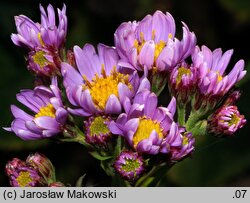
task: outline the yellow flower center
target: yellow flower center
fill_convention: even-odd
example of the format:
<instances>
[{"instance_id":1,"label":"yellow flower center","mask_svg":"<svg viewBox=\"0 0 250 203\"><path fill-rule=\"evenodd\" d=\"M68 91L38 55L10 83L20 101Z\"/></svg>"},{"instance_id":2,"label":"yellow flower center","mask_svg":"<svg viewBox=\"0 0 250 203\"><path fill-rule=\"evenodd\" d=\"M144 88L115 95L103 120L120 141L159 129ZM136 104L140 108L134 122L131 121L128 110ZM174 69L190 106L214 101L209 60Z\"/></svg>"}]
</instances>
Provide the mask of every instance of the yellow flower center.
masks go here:
<instances>
[{"instance_id":1,"label":"yellow flower center","mask_svg":"<svg viewBox=\"0 0 250 203\"><path fill-rule=\"evenodd\" d=\"M231 126L235 124L235 125L238 124L239 120L240 122L240 118L235 114L234 114L231 116L231 120L228 121L228 125Z\"/></svg>"},{"instance_id":2,"label":"yellow flower center","mask_svg":"<svg viewBox=\"0 0 250 203\"><path fill-rule=\"evenodd\" d=\"M18 177L16 179L17 182L20 187L26 187L30 185L28 184L32 182L32 179L29 172L22 172L24 171L20 172Z\"/></svg>"},{"instance_id":3,"label":"yellow flower center","mask_svg":"<svg viewBox=\"0 0 250 203\"><path fill-rule=\"evenodd\" d=\"M55 114L56 110L54 108L52 104L48 104L47 106L41 107L39 111L35 116L35 118L37 118L43 116L48 116L54 118L55 118Z\"/></svg>"},{"instance_id":4,"label":"yellow flower center","mask_svg":"<svg viewBox=\"0 0 250 203\"><path fill-rule=\"evenodd\" d=\"M102 77L100 77L96 74L94 78L93 78L91 82L84 76L83 77L85 81L85 83L83 86L83 90L88 89L89 89L92 99L97 108L104 110L107 102L109 98L112 94L118 97L118 84L121 83L126 84L131 90L132 86L129 82L129 75L125 75L117 72L115 66L114 68L109 76L107 76L104 69L104 64L102 67Z\"/></svg>"},{"instance_id":5,"label":"yellow flower center","mask_svg":"<svg viewBox=\"0 0 250 203\"><path fill-rule=\"evenodd\" d=\"M191 74L191 70L187 68L183 67L179 67L181 68L178 68L178 72L176 80L176 83L177 85L181 82L183 75L190 75Z\"/></svg>"},{"instance_id":6,"label":"yellow flower center","mask_svg":"<svg viewBox=\"0 0 250 203\"><path fill-rule=\"evenodd\" d=\"M90 136L92 136L97 135L97 136L101 134L108 134L110 131L106 124L104 123L109 119L104 119L103 117L99 116L97 117L95 117L90 126Z\"/></svg>"},{"instance_id":7,"label":"yellow flower center","mask_svg":"<svg viewBox=\"0 0 250 203\"><path fill-rule=\"evenodd\" d=\"M182 145L184 146L188 144L189 142L188 141L188 137L184 136L183 138Z\"/></svg>"},{"instance_id":8,"label":"yellow flower center","mask_svg":"<svg viewBox=\"0 0 250 203\"><path fill-rule=\"evenodd\" d=\"M217 77L217 83L221 81L223 78L222 74L221 76L219 72L220 71L216 71Z\"/></svg>"},{"instance_id":9,"label":"yellow flower center","mask_svg":"<svg viewBox=\"0 0 250 203\"><path fill-rule=\"evenodd\" d=\"M44 54L45 56L45 52L43 51L39 51L35 53L32 57L34 62L40 66L42 68L50 63L45 57Z\"/></svg>"},{"instance_id":10,"label":"yellow flower center","mask_svg":"<svg viewBox=\"0 0 250 203\"><path fill-rule=\"evenodd\" d=\"M156 45L155 43L154 59L154 66L156 63L156 61L163 49L166 47L167 44L168 43L162 40L160 40ZM139 41L135 39L134 42L134 46L137 50L138 56L140 52L145 43L146 42L144 38L144 35L141 31L140 36L140 41L142 42L139 42ZM152 40L156 39L155 38L156 31L154 29L152 32ZM168 37L168 38L172 38L172 34L170 33Z\"/></svg>"},{"instance_id":11,"label":"yellow flower center","mask_svg":"<svg viewBox=\"0 0 250 203\"><path fill-rule=\"evenodd\" d=\"M142 118L139 118L139 124L137 130L134 135L133 140L134 147L136 147L139 142L150 137L150 135L154 129L158 134L159 138L163 138L162 128L160 127L160 123L149 118L144 117L140 117Z\"/></svg>"},{"instance_id":12,"label":"yellow flower center","mask_svg":"<svg viewBox=\"0 0 250 203\"><path fill-rule=\"evenodd\" d=\"M140 166L140 164L138 160L136 160L126 159L125 165L124 163L121 168L122 168L123 171L128 172L136 172L136 171Z\"/></svg>"}]
</instances>

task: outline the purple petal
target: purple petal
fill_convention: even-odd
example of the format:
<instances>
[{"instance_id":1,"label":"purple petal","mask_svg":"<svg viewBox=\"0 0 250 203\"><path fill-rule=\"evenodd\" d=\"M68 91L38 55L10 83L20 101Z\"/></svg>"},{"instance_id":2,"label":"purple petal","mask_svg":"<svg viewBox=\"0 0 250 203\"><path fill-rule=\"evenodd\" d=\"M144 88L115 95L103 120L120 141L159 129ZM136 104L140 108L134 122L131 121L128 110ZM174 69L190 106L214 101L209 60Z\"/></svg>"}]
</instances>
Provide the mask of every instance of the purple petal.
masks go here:
<instances>
[{"instance_id":1,"label":"purple petal","mask_svg":"<svg viewBox=\"0 0 250 203\"><path fill-rule=\"evenodd\" d=\"M56 135L61 131L57 130L43 130L43 131L42 133L44 137L42 138L48 138Z\"/></svg>"},{"instance_id":2,"label":"purple petal","mask_svg":"<svg viewBox=\"0 0 250 203\"><path fill-rule=\"evenodd\" d=\"M140 83L140 85L137 91L138 92L139 92L145 89L148 90L152 89L151 88L151 85L148 79L147 78L143 78Z\"/></svg>"},{"instance_id":3,"label":"purple petal","mask_svg":"<svg viewBox=\"0 0 250 203\"><path fill-rule=\"evenodd\" d=\"M64 85L67 89L67 86L75 86L83 84L83 80L79 72L76 71L72 66L67 63L63 62L62 64L61 62L61 70L64 80Z\"/></svg>"},{"instance_id":4,"label":"purple petal","mask_svg":"<svg viewBox=\"0 0 250 203\"><path fill-rule=\"evenodd\" d=\"M81 116L91 116L92 114L83 110L84 109L74 109L68 108L68 110L67 108L68 112L74 115Z\"/></svg>"},{"instance_id":5,"label":"purple petal","mask_svg":"<svg viewBox=\"0 0 250 203\"><path fill-rule=\"evenodd\" d=\"M156 43L159 43L160 40L167 41L170 33L173 37L175 34L175 23L173 17L172 18L171 14L167 13L167 15L164 14L160 11L156 11L153 16L152 23L152 31L154 31L154 39Z\"/></svg>"},{"instance_id":6,"label":"purple petal","mask_svg":"<svg viewBox=\"0 0 250 203\"><path fill-rule=\"evenodd\" d=\"M68 112L63 108L61 108L61 107L57 109L56 114L56 121L61 124L64 125L66 121L68 116Z\"/></svg>"},{"instance_id":7,"label":"purple petal","mask_svg":"<svg viewBox=\"0 0 250 203\"><path fill-rule=\"evenodd\" d=\"M175 97L172 97L172 98L167 108L168 108L171 114L174 115L176 110L176 101Z\"/></svg>"},{"instance_id":8,"label":"purple petal","mask_svg":"<svg viewBox=\"0 0 250 203\"><path fill-rule=\"evenodd\" d=\"M94 114L100 112L95 106L93 102L92 98L90 94L90 92L88 89L86 90L85 91L81 93L80 100L80 104L82 108L83 108L85 112L90 112L88 113Z\"/></svg>"},{"instance_id":9,"label":"purple petal","mask_svg":"<svg viewBox=\"0 0 250 203\"><path fill-rule=\"evenodd\" d=\"M53 106L56 110L57 109L63 106L62 102L59 98L53 97L51 99L50 97L50 102Z\"/></svg>"},{"instance_id":10,"label":"purple petal","mask_svg":"<svg viewBox=\"0 0 250 203\"><path fill-rule=\"evenodd\" d=\"M17 118L21 118L23 120L30 121L34 118L19 108L14 105L11 105L11 111L14 117Z\"/></svg>"},{"instance_id":11,"label":"purple petal","mask_svg":"<svg viewBox=\"0 0 250 203\"><path fill-rule=\"evenodd\" d=\"M124 129L129 132L130 131L134 133L135 133L138 127L139 123L139 118L134 118L129 120L128 120L124 126Z\"/></svg>"},{"instance_id":12,"label":"purple petal","mask_svg":"<svg viewBox=\"0 0 250 203\"><path fill-rule=\"evenodd\" d=\"M147 41L143 46L141 50L139 55L139 59L138 59L140 64L143 65L144 65L149 69L151 69L153 65L154 61L154 55L155 49L155 45L153 40L149 40L151 41Z\"/></svg>"},{"instance_id":13,"label":"purple petal","mask_svg":"<svg viewBox=\"0 0 250 203\"><path fill-rule=\"evenodd\" d=\"M218 72L219 70L220 75L224 75L223 74L228 65L230 60L233 53L233 52L232 48L231 50L226 51L221 58L217 66Z\"/></svg>"},{"instance_id":14,"label":"purple petal","mask_svg":"<svg viewBox=\"0 0 250 203\"><path fill-rule=\"evenodd\" d=\"M144 112L145 115L151 118L152 118L156 109L158 101L157 102L157 98L155 94L151 93L147 98L145 105Z\"/></svg>"},{"instance_id":15,"label":"purple petal","mask_svg":"<svg viewBox=\"0 0 250 203\"><path fill-rule=\"evenodd\" d=\"M34 140L41 139L42 137L42 135L30 132L31 131L23 130L18 130L16 134L17 136L24 140Z\"/></svg>"},{"instance_id":16,"label":"purple petal","mask_svg":"<svg viewBox=\"0 0 250 203\"><path fill-rule=\"evenodd\" d=\"M60 125L59 124L54 118L47 116L44 116L36 118L35 117L34 121L36 124L37 125L42 128L44 129L53 130L58 130L60 129Z\"/></svg>"},{"instance_id":17,"label":"purple petal","mask_svg":"<svg viewBox=\"0 0 250 203\"><path fill-rule=\"evenodd\" d=\"M119 128L117 124L113 121L111 121L108 125L110 131L114 134L119 135L123 135L123 130Z\"/></svg>"},{"instance_id":18,"label":"purple petal","mask_svg":"<svg viewBox=\"0 0 250 203\"><path fill-rule=\"evenodd\" d=\"M26 121L25 123L25 127L32 132L37 134L41 134L42 132L40 128L35 124L33 120L31 121Z\"/></svg>"},{"instance_id":19,"label":"purple petal","mask_svg":"<svg viewBox=\"0 0 250 203\"><path fill-rule=\"evenodd\" d=\"M130 118L137 118L141 116L143 116L144 105L142 104L143 105L139 104L133 104L130 109L128 114Z\"/></svg>"},{"instance_id":20,"label":"purple petal","mask_svg":"<svg viewBox=\"0 0 250 203\"><path fill-rule=\"evenodd\" d=\"M112 47L108 47L108 46L102 44L98 44L98 51L101 64L104 64L106 73L108 75L110 75L111 70L115 69L113 68L116 67L119 59L116 49Z\"/></svg>"},{"instance_id":21,"label":"purple petal","mask_svg":"<svg viewBox=\"0 0 250 203\"><path fill-rule=\"evenodd\" d=\"M25 90L25 91L23 90L22 92L16 95L17 100L26 106L34 112L36 113L40 111L39 110L43 105L39 104L35 101L34 100L34 94L32 90Z\"/></svg>"},{"instance_id":22,"label":"purple petal","mask_svg":"<svg viewBox=\"0 0 250 203\"><path fill-rule=\"evenodd\" d=\"M145 139L141 141L137 144L136 149L138 152L147 153L149 153L152 146L152 142L148 139Z\"/></svg>"},{"instance_id":23,"label":"purple petal","mask_svg":"<svg viewBox=\"0 0 250 203\"><path fill-rule=\"evenodd\" d=\"M105 109L105 113L110 114L118 114L120 113L122 108L121 109L121 105L119 100L116 96L112 94L111 96L110 94L108 101L106 103Z\"/></svg>"},{"instance_id":24,"label":"purple petal","mask_svg":"<svg viewBox=\"0 0 250 203\"><path fill-rule=\"evenodd\" d=\"M81 74L82 75L86 76L89 81L91 81L94 76L96 72L94 71L96 70L92 68L91 64L86 57L85 54L82 49L78 46L74 46L74 54L77 66Z\"/></svg>"},{"instance_id":25,"label":"purple petal","mask_svg":"<svg viewBox=\"0 0 250 203\"><path fill-rule=\"evenodd\" d=\"M118 86L119 100L120 98L121 103L124 103L126 97L130 98L132 97L132 93L128 86L122 83L119 83Z\"/></svg>"}]
</instances>

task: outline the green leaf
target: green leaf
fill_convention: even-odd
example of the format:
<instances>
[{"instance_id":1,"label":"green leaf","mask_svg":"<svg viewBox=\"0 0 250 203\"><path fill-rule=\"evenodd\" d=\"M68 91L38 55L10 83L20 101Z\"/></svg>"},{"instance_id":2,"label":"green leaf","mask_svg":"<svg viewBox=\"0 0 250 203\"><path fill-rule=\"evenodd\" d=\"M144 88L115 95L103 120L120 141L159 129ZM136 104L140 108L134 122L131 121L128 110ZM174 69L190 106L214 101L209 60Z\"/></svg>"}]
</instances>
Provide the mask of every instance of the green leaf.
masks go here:
<instances>
[{"instance_id":1,"label":"green leaf","mask_svg":"<svg viewBox=\"0 0 250 203\"><path fill-rule=\"evenodd\" d=\"M122 147L122 137L120 136L118 136L117 141L114 152L114 157L116 157L121 153Z\"/></svg>"},{"instance_id":2,"label":"green leaf","mask_svg":"<svg viewBox=\"0 0 250 203\"><path fill-rule=\"evenodd\" d=\"M92 156L98 160L102 161L107 160L113 158L113 156L104 156L97 152L98 151L92 151L94 152L89 152Z\"/></svg>"},{"instance_id":3,"label":"green leaf","mask_svg":"<svg viewBox=\"0 0 250 203\"><path fill-rule=\"evenodd\" d=\"M112 166L112 162L105 160L101 161L101 164L100 164L102 168L106 173L108 176L114 176L114 170Z\"/></svg>"},{"instance_id":4,"label":"green leaf","mask_svg":"<svg viewBox=\"0 0 250 203\"><path fill-rule=\"evenodd\" d=\"M85 174L80 177L79 178L77 181L75 186L78 187L82 187L83 185L83 181L86 176L86 174Z\"/></svg>"}]
</instances>

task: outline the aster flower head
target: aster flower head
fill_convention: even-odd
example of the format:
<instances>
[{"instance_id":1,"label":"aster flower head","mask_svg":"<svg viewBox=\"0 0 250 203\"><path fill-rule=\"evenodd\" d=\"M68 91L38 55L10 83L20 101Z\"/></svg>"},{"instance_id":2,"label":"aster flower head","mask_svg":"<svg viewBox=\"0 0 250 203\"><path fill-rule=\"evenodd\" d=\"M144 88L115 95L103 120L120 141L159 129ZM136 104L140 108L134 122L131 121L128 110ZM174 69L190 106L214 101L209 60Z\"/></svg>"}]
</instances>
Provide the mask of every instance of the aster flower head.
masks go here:
<instances>
[{"instance_id":1,"label":"aster flower head","mask_svg":"<svg viewBox=\"0 0 250 203\"><path fill-rule=\"evenodd\" d=\"M15 19L18 34L12 34L11 37L12 40L15 45L27 48L29 52L27 59L28 63L28 69L34 72L35 74L45 76L51 76L61 73L59 72L61 60L60 57L60 53L63 48L66 36L67 31L67 27L66 6L63 6L62 10L58 10L58 16L59 22L57 27L56 22L56 18L54 9L50 4L47 9L47 13L40 4L41 18L41 23L36 23L24 15L16 16Z\"/></svg>"},{"instance_id":2,"label":"aster flower head","mask_svg":"<svg viewBox=\"0 0 250 203\"><path fill-rule=\"evenodd\" d=\"M185 103L189 102L193 94L198 81L197 74L197 69L192 66L187 65L185 62L183 62L175 67L172 71L170 75L169 84L169 88L173 96L174 95L175 96L178 102Z\"/></svg>"},{"instance_id":3,"label":"aster flower head","mask_svg":"<svg viewBox=\"0 0 250 203\"><path fill-rule=\"evenodd\" d=\"M86 138L86 142L87 142L94 145L95 146L105 147L106 146L108 141L111 139L112 135L112 134L108 127L108 124L111 120L112 119L108 116L104 116L98 115L96 116L91 116L86 122L85 120Z\"/></svg>"},{"instance_id":4,"label":"aster flower head","mask_svg":"<svg viewBox=\"0 0 250 203\"><path fill-rule=\"evenodd\" d=\"M19 137L24 140L34 140L39 139L46 138L57 135L58 133L62 132L64 124L65 124L68 116L68 112L64 108L61 97L61 93L57 85L57 79L53 77L52 82L49 88L43 86L39 86L32 90L23 90L16 96L18 101L23 104L31 110L32 114L28 114L13 104L11 107L11 111L15 118L11 124L11 128L5 128L6 130L14 132Z\"/></svg>"},{"instance_id":5,"label":"aster flower head","mask_svg":"<svg viewBox=\"0 0 250 203\"><path fill-rule=\"evenodd\" d=\"M117 158L114 163L114 167L116 171L121 177L131 182L133 182L139 178L145 171L145 165L142 156L141 156L136 152L128 151L124 151L120 153L120 154Z\"/></svg>"},{"instance_id":6,"label":"aster flower head","mask_svg":"<svg viewBox=\"0 0 250 203\"><path fill-rule=\"evenodd\" d=\"M238 110L237 106L233 105L234 106L223 106L217 110L214 114L211 115L208 121L208 130L218 136L222 136L233 135L237 130L241 128L246 124L246 120L243 114L242 116Z\"/></svg>"},{"instance_id":7,"label":"aster flower head","mask_svg":"<svg viewBox=\"0 0 250 203\"><path fill-rule=\"evenodd\" d=\"M91 116L91 115L104 113L108 115L121 113L122 109L122 104L127 97L130 98L134 95L135 91L142 86L148 85L148 81L143 80L139 85L139 77L135 71L132 75L123 74L118 72L119 68L118 63L119 58L115 48L106 46L102 44L97 45L98 54L92 45L86 44L82 49L76 45L74 48L74 53L78 71L66 63L62 63L62 74L64 78L64 85L66 89L67 96L71 104L77 107L77 109L68 109L73 114L83 116Z\"/></svg>"},{"instance_id":8,"label":"aster flower head","mask_svg":"<svg viewBox=\"0 0 250 203\"><path fill-rule=\"evenodd\" d=\"M193 137L191 132L186 132L185 129L186 128L180 127L179 126L178 133L182 140L182 142L180 146L174 146L170 147L170 154L169 158L170 162L174 163L178 161L180 161L186 157L191 155L191 154L194 150L194 145L195 141L194 137Z\"/></svg>"},{"instance_id":9,"label":"aster flower head","mask_svg":"<svg viewBox=\"0 0 250 203\"><path fill-rule=\"evenodd\" d=\"M60 66L61 60L58 55L58 52L52 49L36 48L36 49L29 52L27 60L28 64L28 69L33 72L37 75L42 76L48 76L48 77L56 75L60 75Z\"/></svg>"},{"instance_id":10,"label":"aster flower head","mask_svg":"<svg viewBox=\"0 0 250 203\"><path fill-rule=\"evenodd\" d=\"M219 48L212 51L208 48L206 46L202 46L201 49L197 46L192 56L193 66L198 68L198 74L199 82L198 86L199 92L199 96L196 102L196 109L198 109L203 101L202 100L208 101L212 106L216 103L218 99L225 95L233 86L245 76L246 72L244 69L244 60L239 60L234 66L230 73L226 74L225 71L228 65L234 50L228 50L223 54L221 49Z\"/></svg>"},{"instance_id":11,"label":"aster flower head","mask_svg":"<svg viewBox=\"0 0 250 203\"><path fill-rule=\"evenodd\" d=\"M6 165L6 173L8 176L10 181L10 185L14 187L30 187L41 186L45 186L45 181L34 168L27 166L26 163L16 158L11 161L9 161ZM19 164L16 163L19 162Z\"/></svg>"},{"instance_id":12,"label":"aster flower head","mask_svg":"<svg viewBox=\"0 0 250 203\"><path fill-rule=\"evenodd\" d=\"M28 156L26 160L26 163L37 171L38 171L41 176L48 182L55 181L55 169L53 165L49 159L44 155L39 153L35 153Z\"/></svg>"},{"instance_id":13,"label":"aster flower head","mask_svg":"<svg viewBox=\"0 0 250 203\"><path fill-rule=\"evenodd\" d=\"M44 8L40 4L41 18L41 23L36 23L27 17L23 15L17 16L15 17L15 21L17 29L17 34L11 34L11 38L14 44L18 46L23 47L30 49L34 49L38 47L53 47L58 49L62 48L65 41L67 30L67 25L66 8L65 4L61 10L58 9L58 25L56 25L56 19L55 12L54 8L49 4L47 8L47 14Z\"/></svg>"},{"instance_id":14,"label":"aster flower head","mask_svg":"<svg viewBox=\"0 0 250 203\"><path fill-rule=\"evenodd\" d=\"M160 71L168 71L172 69L176 64L182 61L191 54L191 50L192 51L196 44L196 38L194 34L190 32L187 26L183 22L183 38L180 42L175 36L175 22L173 18L169 12L165 14L160 11L156 11L153 15L147 15L142 21L136 22L130 22L122 23L118 28L115 33L115 46L117 47L118 53L121 58L120 64L124 67L130 69L136 69L143 72L145 66L149 70Z\"/></svg>"},{"instance_id":15,"label":"aster flower head","mask_svg":"<svg viewBox=\"0 0 250 203\"><path fill-rule=\"evenodd\" d=\"M137 151L142 153L153 154L158 154L159 152L168 153L167 144L162 145L167 137L171 130L171 126L174 125L173 118L176 108L176 103L175 98L172 99L167 108L161 107L157 107L157 96L153 93L146 89L144 89L136 94L136 95L132 104L128 99L124 106L125 112L117 118L116 122L112 121L110 122L109 127L112 133L120 135L125 137L131 147ZM172 139L167 140L172 143L179 143L178 138L175 137Z\"/></svg>"}]
</instances>

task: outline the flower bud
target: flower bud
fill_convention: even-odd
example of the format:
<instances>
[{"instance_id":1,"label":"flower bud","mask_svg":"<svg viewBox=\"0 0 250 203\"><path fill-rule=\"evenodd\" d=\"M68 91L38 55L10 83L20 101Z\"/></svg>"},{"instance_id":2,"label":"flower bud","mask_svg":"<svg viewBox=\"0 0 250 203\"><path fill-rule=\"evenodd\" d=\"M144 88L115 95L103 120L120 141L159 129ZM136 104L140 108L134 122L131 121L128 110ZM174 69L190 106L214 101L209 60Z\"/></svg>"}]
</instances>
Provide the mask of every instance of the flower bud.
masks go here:
<instances>
[{"instance_id":1,"label":"flower bud","mask_svg":"<svg viewBox=\"0 0 250 203\"><path fill-rule=\"evenodd\" d=\"M55 50L51 50L38 48L35 50L33 50L29 52L28 59L28 69L36 74L40 76L47 76L49 77L55 75L60 75L60 65L61 61L57 51Z\"/></svg>"},{"instance_id":2,"label":"flower bud","mask_svg":"<svg viewBox=\"0 0 250 203\"><path fill-rule=\"evenodd\" d=\"M216 135L233 135L236 131L244 126L246 122L244 115L241 115L239 111L238 110L237 106L222 106L222 107L218 109L215 113L211 115L208 121L208 130Z\"/></svg>"},{"instance_id":3,"label":"flower bud","mask_svg":"<svg viewBox=\"0 0 250 203\"><path fill-rule=\"evenodd\" d=\"M18 168L23 167L25 166L25 162L17 158L12 159L14 160L8 162L6 165L5 170L7 175L9 176L14 173L14 171Z\"/></svg>"},{"instance_id":4,"label":"flower bud","mask_svg":"<svg viewBox=\"0 0 250 203\"><path fill-rule=\"evenodd\" d=\"M93 116L89 118L88 121L85 121L86 137L86 142L87 142L96 146L106 146L107 143L110 139L112 135L108 127L108 123L111 121L111 118L106 116Z\"/></svg>"},{"instance_id":5,"label":"flower bud","mask_svg":"<svg viewBox=\"0 0 250 203\"><path fill-rule=\"evenodd\" d=\"M26 160L26 163L30 166L32 167L40 173L44 178L48 182L54 182L55 180L55 169L53 165L49 159L45 156L44 155L39 153L34 153L36 154L29 155Z\"/></svg>"},{"instance_id":6,"label":"flower bud","mask_svg":"<svg viewBox=\"0 0 250 203\"><path fill-rule=\"evenodd\" d=\"M173 147L170 148L170 161L173 163L181 160L190 155L194 150L194 144L195 140L192 134L193 133L187 132L182 132L180 135L182 139L182 143L181 146ZM181 130L180 131L181 133Z\"/></svg>"},{"instance_id":7,"label":"flower bud","mask_svg":"<svg viewBox=\"0 0 250 203\"><path fill-rule=\"evenodd\" d=\"M10 182L10 185L14 187L31 187L42 186L46 186L46 181L40 176L39 172L34 169L34 168L27 166L28 165L24 162L16 158L12 159L14 160L8 162L6 166L6 173L9 178Z\"/></svg>"},{"instance_id":8,"label":"flower bud","mask_svg":"<svg viewBox=\"0 0 250 203\"><path fill-rule=\"evenodd\" d=\"M184 104L190 101L192 95L193 95L196 84L198 82L197 77L196 69L193 67L192 66L190 67L185 63L183 62L182 64L174 68L170 75L169 87L171 92L174 97L176 97L177 101L182 103Z\"/></svg>"},{"instance_id":9,"label":"flower bud","mask_svg":"<svg viewBox=\"0 0 250 203\"><path fill-rule=\"evenodd\" d=\"M143 159L138 153L129 151L124 151L120 153L120 154L117 158L114 164L114 167L115 169L121 177L131 182L133 182L139 178L141 177L145 170L145 165Z\"/></svg>"}]
</instances>

